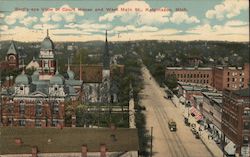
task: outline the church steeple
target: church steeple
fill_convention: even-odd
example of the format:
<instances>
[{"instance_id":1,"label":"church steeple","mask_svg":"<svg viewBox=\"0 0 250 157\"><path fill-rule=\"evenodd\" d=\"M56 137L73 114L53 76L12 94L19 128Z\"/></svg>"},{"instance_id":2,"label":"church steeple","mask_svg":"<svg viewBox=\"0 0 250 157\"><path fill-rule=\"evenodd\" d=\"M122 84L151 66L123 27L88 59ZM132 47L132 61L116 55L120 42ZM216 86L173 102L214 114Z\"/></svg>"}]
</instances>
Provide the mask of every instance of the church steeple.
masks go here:
<instances>
[{"instance_id":1,"label":"church steeple","mask_svg":"<svg viewBox=\"0 0 250 157\"><path fill-rule=\"evenodd\" d=\"M108 42L107 37L107 29L106 31L106 35L105 33L106 37L105 35L106 39L105 44L105 48L103 56L103 68L107 70L110 69L110 65L109 54Z\"/></svg>"}]
</instances>

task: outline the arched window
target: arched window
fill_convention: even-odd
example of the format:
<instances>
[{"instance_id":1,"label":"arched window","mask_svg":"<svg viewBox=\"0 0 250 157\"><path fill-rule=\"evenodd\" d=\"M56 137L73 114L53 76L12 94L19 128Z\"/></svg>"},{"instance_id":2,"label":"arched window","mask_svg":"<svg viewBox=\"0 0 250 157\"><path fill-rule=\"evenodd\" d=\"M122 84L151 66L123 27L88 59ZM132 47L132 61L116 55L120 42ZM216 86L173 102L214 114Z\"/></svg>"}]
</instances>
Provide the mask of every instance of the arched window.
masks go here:
<instances>
[{"instance_id":1,"label":"arched window","mask_svg":"<svg viewBox=\"0 0 250 157\"><path fill-rule=\"evenodd\" d=\"M39 116L43 115L42 114L42 102L41 101L37 101L36 104L35 109L36 107L36 117Z\"/></svg>"},{"instance_id":2,"label":"arched window","mask_svg":"<svg viewBox=\"0 0 250 157\"><path fill-rule=\"evenodd\" d=\"M21 100L19 104L19 111L20 115L24 115L25 113L25 104L23 100Z\"/></svg>"},{"instance_id":3,"label":"arched window","mask_svg":"<svg viewBox=\"0 0 250 157\"><path fill-rule=\"evenodd\" d=\"M58 114L59 112L59 102L55 101L57 102L54 102L53 107L53 114Z\"/></svg>"}]
</instances>

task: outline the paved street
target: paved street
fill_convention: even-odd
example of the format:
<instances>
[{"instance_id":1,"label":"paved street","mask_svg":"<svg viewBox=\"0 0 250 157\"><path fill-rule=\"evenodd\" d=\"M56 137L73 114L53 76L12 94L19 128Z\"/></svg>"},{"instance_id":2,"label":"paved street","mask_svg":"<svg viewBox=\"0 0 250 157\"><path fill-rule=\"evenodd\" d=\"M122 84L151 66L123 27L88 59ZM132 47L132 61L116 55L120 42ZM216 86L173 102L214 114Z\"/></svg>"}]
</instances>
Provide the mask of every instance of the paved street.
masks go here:
<instances>
[{"instance_id":1,"label":"paved street","mask_svg":"<svg viewBox=\"0 0 250 157\"><path fill-rule=\"evenodd\" d=\"M180 109L179 111L170 100L163 98L164 92L154 80L147 69L144 66L143 71L143 75L144 79L145 87L141 94L142 98L141 102L146 108L146 117L147 127L149 131L151 126L153 127L153 156L156 157L212 157L212 154L208 151L203 143L199 139L195 139L193 135L190 130L190 128L184 125L183 116ZM177 124L177 132L170 132L168 126L168 119L174 119Z\"/></svg>"}]
</instances>

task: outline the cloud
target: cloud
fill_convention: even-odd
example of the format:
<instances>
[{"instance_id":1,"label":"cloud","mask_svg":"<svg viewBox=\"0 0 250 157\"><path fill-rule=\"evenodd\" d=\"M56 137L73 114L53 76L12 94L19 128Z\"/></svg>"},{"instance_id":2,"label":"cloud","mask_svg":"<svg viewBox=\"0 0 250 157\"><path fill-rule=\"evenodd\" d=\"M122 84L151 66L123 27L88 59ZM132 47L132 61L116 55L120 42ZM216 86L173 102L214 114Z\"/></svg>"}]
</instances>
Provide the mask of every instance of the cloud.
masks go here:
<instances>
[{"instance_id":1,"label":"cloud","mask_svg":"<svg viewBox=\"0 0 250 157\"><path fill-rule=\"evenodd\" d=\"M0 25L0 30L6 31L6 29L7 31L9 27L6 25Z\"/></svg>"},{"instance_id":2,"label":"cloud","mask_svg":"<svg viewBox=\"0 0 250 157\"><path fill-rule=\"evenodd\" d=\"M163 10L159 11L155 10L154 11L146 10L147 9L151 9L151 7L144 1L129 1L122 4L117 7L117 11L111 12L99 17L99 21L112 21L116 18L125 23L129 21L129 22L133 22L138 25L143 25L148 24L146 25L156 24L160 24L165 23L169 21L168 16L170 15L170 11L166 8L158 8ZM138 12L134 10L137 8L138 8L143 11ZM131 11L125 11L123 10L127 8L131 9ZM165 11L161 11L164 10L165 9Z\"/></svg>"},{"instance_id":3,"label":"cloud","mask_svg":"<svg viewBox=\"0 0 250 157\"><path fill-rule=\"evenodd\" d=\"M225 26L226 25L227 26L240 26L249 25L249 22L242 21L238 20L233 20L226 22Z\"/></svg>"},{"instance_id":4,"label":"cloud","mask_svg":"<svg viewBox=\"0 0 250 157\"><path fill-rule=\"evenodd\" d=\"M140 32L154 32L158 30L158 29L157 27L145 26L140 27L136 27L133 25L129 25L127 26L118 26L113 29L112 30L112 31L117 32L125 32L129 31Z\"/></svg>"},{"instance_id":5,"label":"cloud","mask_svg":"<svg viewBox=\"0 0 250 157\"><path fill-rule=\"evenodd\" d=\"M174 12L171 18L170 19L171 22L176 24L185 23L189 24L192 23L200 23L200 20L199 20L194 16L189 17L187 13L188 12L182 12L178 11L180 12Z\"/></svg>"},{"instance_id":6,"label":"cloud","mask_svg":"<svg viewBox=\"0 0 250 157\"><path fill-rule=\"evenodd\" d=\"M57 24L37 24L32 27L35 29L41 30L48 29L52 29L57 28L60 26Z\"/></svg>"},{"instance_id":7,"label":"cloud","mask_svg":"<svg viewBox=\"0 0 250 157\"><path fill-rule=\"evenodd\" d=\"M108 24L99 24L86 21L82 24L75 24L73 23L67 24L64 26L65 28L78 29L85 32L97 32L104 31L106 29L111 29L112 25Z\"/></svg>"},{"instance_id":8,"label":"cloud","mask_svg":"<svg viewBox=\"0 0 250 157\"><path fill-rule=\"evenodd\" d=\"M0 19L4 17L5 15L2 13L0 13Z\"/></svg>"},{"instance_id":9,"label":"cloud","mask_svg":"<svg viewBox=\"0 0 250 157\"><path fill-rule=\"evenodd\" d=\"M28 13L25 11L13 11L11 14L5 17L5 22L10 25L14 24L19 20L20 20L24 19L27 15Z\"/></svg>"},{"instance_id":10,"label":"cloud","mask_svg":"<svg viewBox=\"0 0 250 157\"><path fill-rule=\"evenodd\" d=\"M249 5L249 1L247 0L226 0L220 4L216 5L213 10L208 10L205 15L209 19L217 18L215 19L221 20L225 18L226 17L230 19L231 18L239 15L242 10L248 10Z\"/></svg>"},{"instance_id":11,"label":"cloud","mask_svg":"<svg viewBox=\"0 0 250 157\"><path fill-rule=\"evenodd\" d=\"M193 33L201 35L210 35L218 36L213 39L215 40L219 39L221 36L222 35L242 35L249 36L249 26L234 27L224 24L226 25L216 25L212 26L208 24L203 24L205 25L200 25L186 31L188 33Z\"/></svg>"},{"instance_id":12,"label":"cloud","mask_svg":"<svg viewBox=\"0 0 250 157\"><path fill-rule=\"evenodd\" d=\"M37 22L37 17L28 17L23 19L19 22L25 25L26 26L28 26L36 22Z\"/></svg>"},{"instance_id":13,"label":"cloud","mask_svg":"<svg viewBox=\"0 0 250 157\"><path fill-rule=\"evenodd\" d=\"M50 8L50 10L48 11L44 11L43 13L43 17L40 18L40 21L44 23L46 23L50 21L57 22L63 21L67 22L71 22L75 21L77 16L84 16L84 12L79 10L78 8L73 8L66 4L57 9L55 8Z\"/></svg>"}]
</instances>

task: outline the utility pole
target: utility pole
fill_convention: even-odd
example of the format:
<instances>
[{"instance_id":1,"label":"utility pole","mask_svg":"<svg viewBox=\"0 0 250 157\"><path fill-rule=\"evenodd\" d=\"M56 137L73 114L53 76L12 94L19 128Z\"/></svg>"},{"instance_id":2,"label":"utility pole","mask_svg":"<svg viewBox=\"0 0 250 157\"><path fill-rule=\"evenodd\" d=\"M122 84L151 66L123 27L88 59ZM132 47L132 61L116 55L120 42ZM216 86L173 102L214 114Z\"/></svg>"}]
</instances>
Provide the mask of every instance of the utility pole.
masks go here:
<instances>
[{"instance_id":1,"label":"utility pole","mask_svg":"<svg viewBox=\"0 0 250 157\"><path fill-rule=\"evenodd\" d=\"M2 70L0 68L0 126L2 126L2 83L1 74Z\"/></svg>"},{"instance_id":2,"label":"utility pole","mask_svg":"<svg viewBox=\"0 0 250 157\"><path fill-rule=\"evenodd\" d=\"M154 156L153 155L153 127L151 127L151 139L150 152L150 157Z\"/></svg>"}]
</instances>

